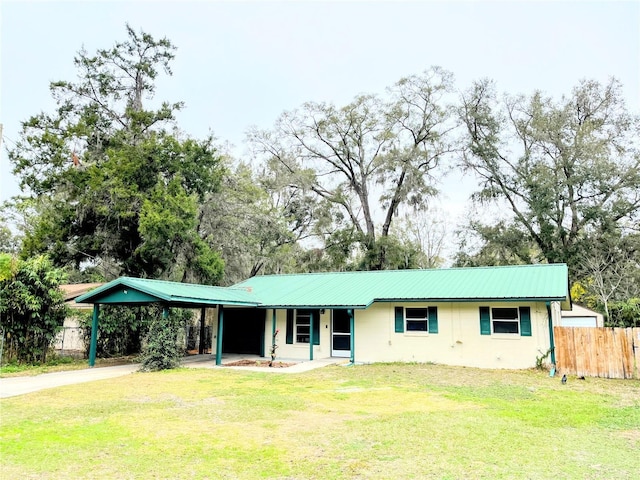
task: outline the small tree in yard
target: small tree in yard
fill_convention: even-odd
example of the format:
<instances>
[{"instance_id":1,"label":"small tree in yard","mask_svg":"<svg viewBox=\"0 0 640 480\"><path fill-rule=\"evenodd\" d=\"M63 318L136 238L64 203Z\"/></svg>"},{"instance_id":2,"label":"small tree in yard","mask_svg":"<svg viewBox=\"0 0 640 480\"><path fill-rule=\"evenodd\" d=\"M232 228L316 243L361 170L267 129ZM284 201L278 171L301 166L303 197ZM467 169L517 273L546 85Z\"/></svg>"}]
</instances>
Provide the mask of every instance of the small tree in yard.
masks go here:
<instances>
[{"instance_id":1,"label":"small tree in yard","mask_svg":"<svg viewBox=\"0 0 640 480\"><path fill-rule=\"evenodd\" d=\"M142 371L156 371L175 368L179 365L184 349L178 342L178 335L183 331L185 316L191 316L191 311L184 309L172 309L171 311L165 310L161 315L157 315L153 320L150 325L145 348L142 357Z\"/></svg>"},{"instance_id":2,"label":"small tree in yard","mask_svg":"<svg viewBox=\"0 0 640 480\"><path fill-rule=\"evenodd\" d=\"M269 363L269 367L273 367L276 357L277 356L276 351L278 347L277 342L277 336L280 330L276 329L273 334L272 337L272 344L270 349L270 353L271 359Z\"/></svg>"}]
</instances>

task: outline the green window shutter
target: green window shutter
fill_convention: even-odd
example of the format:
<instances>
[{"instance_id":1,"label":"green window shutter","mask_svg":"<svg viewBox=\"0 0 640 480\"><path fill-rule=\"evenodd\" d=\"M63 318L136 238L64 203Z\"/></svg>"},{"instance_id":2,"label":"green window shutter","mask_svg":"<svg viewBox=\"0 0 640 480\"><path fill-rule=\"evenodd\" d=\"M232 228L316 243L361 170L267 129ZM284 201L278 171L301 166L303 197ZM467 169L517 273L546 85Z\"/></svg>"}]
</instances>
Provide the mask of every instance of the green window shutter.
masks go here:
<instances>
[{"instance_id":1,"label":"green window shutter","mask_svg":"<svg viewBox=\"0 0 640 480\"><path fill-rule=\"evenodd\" d=\"M531 321L530 307L519 307L520 319L520 328L521 336L532 336Z\"/></svg>"},{"instance_id":2,"label":"green window shutter","mask_svg":"<svg viewBox=\"0 0 640 480\"><path fill-rule=\"evenodd\" d=\"M294 317L294 310L290 309L287 309L286 320L286 344L293 344L293 337Z\"/></svg>"},{"instance_id":3,"label":"green window shutter","mask_svg":"<svg viewBox=\"0 0 640 480\"><path fill-rule=\"evenodd\" d=\"M314 345L320 345L320 311L317 309L315 309L311 311L313 318L313 341Z\"/></svg>"},{"instance_id":4,"label":"green window shutter","mask_svg":"<svg viewBox=\"0 0 640 480\"><path fill-rule=\"evenodd\" d=\"M438 332L438 320L437 307L428 307L428 332L430 333L437 334Z\"/></svg>"},{"instance_id":5,"label":"green window shutter","mask_svg":"<svg viewBox=\"0 0 640 480\"><path fill-rule=\"evenodd\" d=\"M480 335L491 335L491 328L490 311L489 307L479 307L480 319Z\"/></svg>"},{"instance_id":6,"label":"green window shutter","mask_svg":"<svg viewBox=\"0 0 640 480\"><path fill-rule=\"evenodd\" d=\"M403 333L404 331L404 307L395 307L395 332L398 333Z\"/></svg>"}]
</instances>

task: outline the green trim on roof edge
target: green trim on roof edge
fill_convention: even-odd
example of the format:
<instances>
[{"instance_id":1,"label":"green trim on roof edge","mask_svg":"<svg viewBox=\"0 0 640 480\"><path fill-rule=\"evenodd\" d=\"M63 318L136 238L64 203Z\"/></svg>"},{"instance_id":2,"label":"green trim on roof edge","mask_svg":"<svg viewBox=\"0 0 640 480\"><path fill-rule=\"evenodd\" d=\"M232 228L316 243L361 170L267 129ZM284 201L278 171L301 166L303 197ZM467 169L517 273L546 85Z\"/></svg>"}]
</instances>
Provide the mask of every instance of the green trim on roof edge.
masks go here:
<instances>
[{"instance_id":1,"label":"green trim on roof edge","mask_svg":"<svg viewBox=\"0 0 640 480\"><path fill-rule=\"evenodd\" d=\"M155 280L126 277L120 277L77 298L76 303L118 303L122 304L133 303L141 303L135 301L127 302L124 291L129 289L139 293L133 297L143 298L148 295L149 300L143 303L164 303L170 305L188 307L216 305L221 304L243 306L257 306L261 303L247 289L228 287L222 287Z\"/></svg>"}]
</instances>

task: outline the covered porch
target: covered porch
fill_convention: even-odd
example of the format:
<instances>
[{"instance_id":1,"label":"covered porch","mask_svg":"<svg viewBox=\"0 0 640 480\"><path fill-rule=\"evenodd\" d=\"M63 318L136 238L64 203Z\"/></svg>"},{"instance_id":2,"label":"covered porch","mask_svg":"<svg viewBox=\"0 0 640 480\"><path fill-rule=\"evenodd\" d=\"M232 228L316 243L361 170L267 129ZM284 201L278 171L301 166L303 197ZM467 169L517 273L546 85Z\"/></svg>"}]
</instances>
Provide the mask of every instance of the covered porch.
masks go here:
<instances>
[{"instance_id":1,"label":"covered porch","mask_svg":"<svg viewBox=\"0 0 640 480\"><path fill-rule=\"evenodd\" d=\"M100 326L100 311L102 305L139 306L158 304L162 306L163 316L168 316L170 308L200 309L200 328L204 329L204 321L207 309L216 309L215 346L215 366L223 365L223 353L231 353L267 357L269 348L274 341L278 327L278 316L282 328L286 315L286 344L293 343L292 339L295 334L297 348L296 355L298 362L302 359L314 360L314 348L318 348L321 331L325 346L323 352L324 357L347 357L351 363L355 363L355 324L354 311L351 307L330 310L311 308L300 305L264 305L249 288L235 287L221 287L125 277L121 277L77 298L76 302L93 305L93 309L89 359L89 365L94 367L96 358L98 333ZM320 328L321 312L331 325L329 338ZM306 320L302 326L293 312L304 313ZM304 344L308 344L308 354L303 353ZM203 354L202 342L198 353ZM325 321L324 328L330 328ZM205 336L201 330L201 339Z\"/></svg>"}]
</instances>

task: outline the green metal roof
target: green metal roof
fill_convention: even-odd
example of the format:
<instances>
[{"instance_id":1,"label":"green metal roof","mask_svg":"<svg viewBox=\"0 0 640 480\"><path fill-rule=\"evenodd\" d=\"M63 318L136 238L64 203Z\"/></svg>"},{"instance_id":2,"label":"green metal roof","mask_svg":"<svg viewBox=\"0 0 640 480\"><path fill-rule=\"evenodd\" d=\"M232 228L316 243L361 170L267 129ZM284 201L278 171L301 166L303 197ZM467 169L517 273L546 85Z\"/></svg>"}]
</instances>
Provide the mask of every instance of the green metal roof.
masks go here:
<instances>
[{"instance_id":1,"label":"green metal roof","mask_svg":"<svg viewBox=\"0 0 640 480\"><path fill-rule=\"evenodd\" d=\"M106 284L77 298L77 303L131 304L164 303L174 306L194 307L220 304L268 308L350 308L365 309L375 302L402 301L406 302L417 301L445 302L460 301L561 301L563 309L570 309L567 266L563 264L545 264L539 265L413 270L345 272L255 276L231 287L219 287L123 277Z\"/></svg>"},{"instance_id":2,"label":"green metal roof","mask_svg":"<svg viewBox=\"0 0 640 480\"><path fill-rule=\"evenodd\" d=\"M234 286L249 289L261 302L261 307L271 307L366 308L376 301L481 301L497 300L562 301L564 308L571 308L568 287L568 270L565 264L536 265L418 270L372 271L256 276Z\"/></svg>"},{"instance_id":3,"label":"green metal roof","mask_svg":"<svg viewBox=\"0 0 640 480\"><path fill-rule=\"evenodd\" d=\"M195 307L221 304L225 305L258 306L260 303L253 294L242 288L230 288L193 284L135 278L121 277L81 296L76 299L76 303L121 304L145 304L159 302L174 306Z\"/></svg>"}]
</instances>

